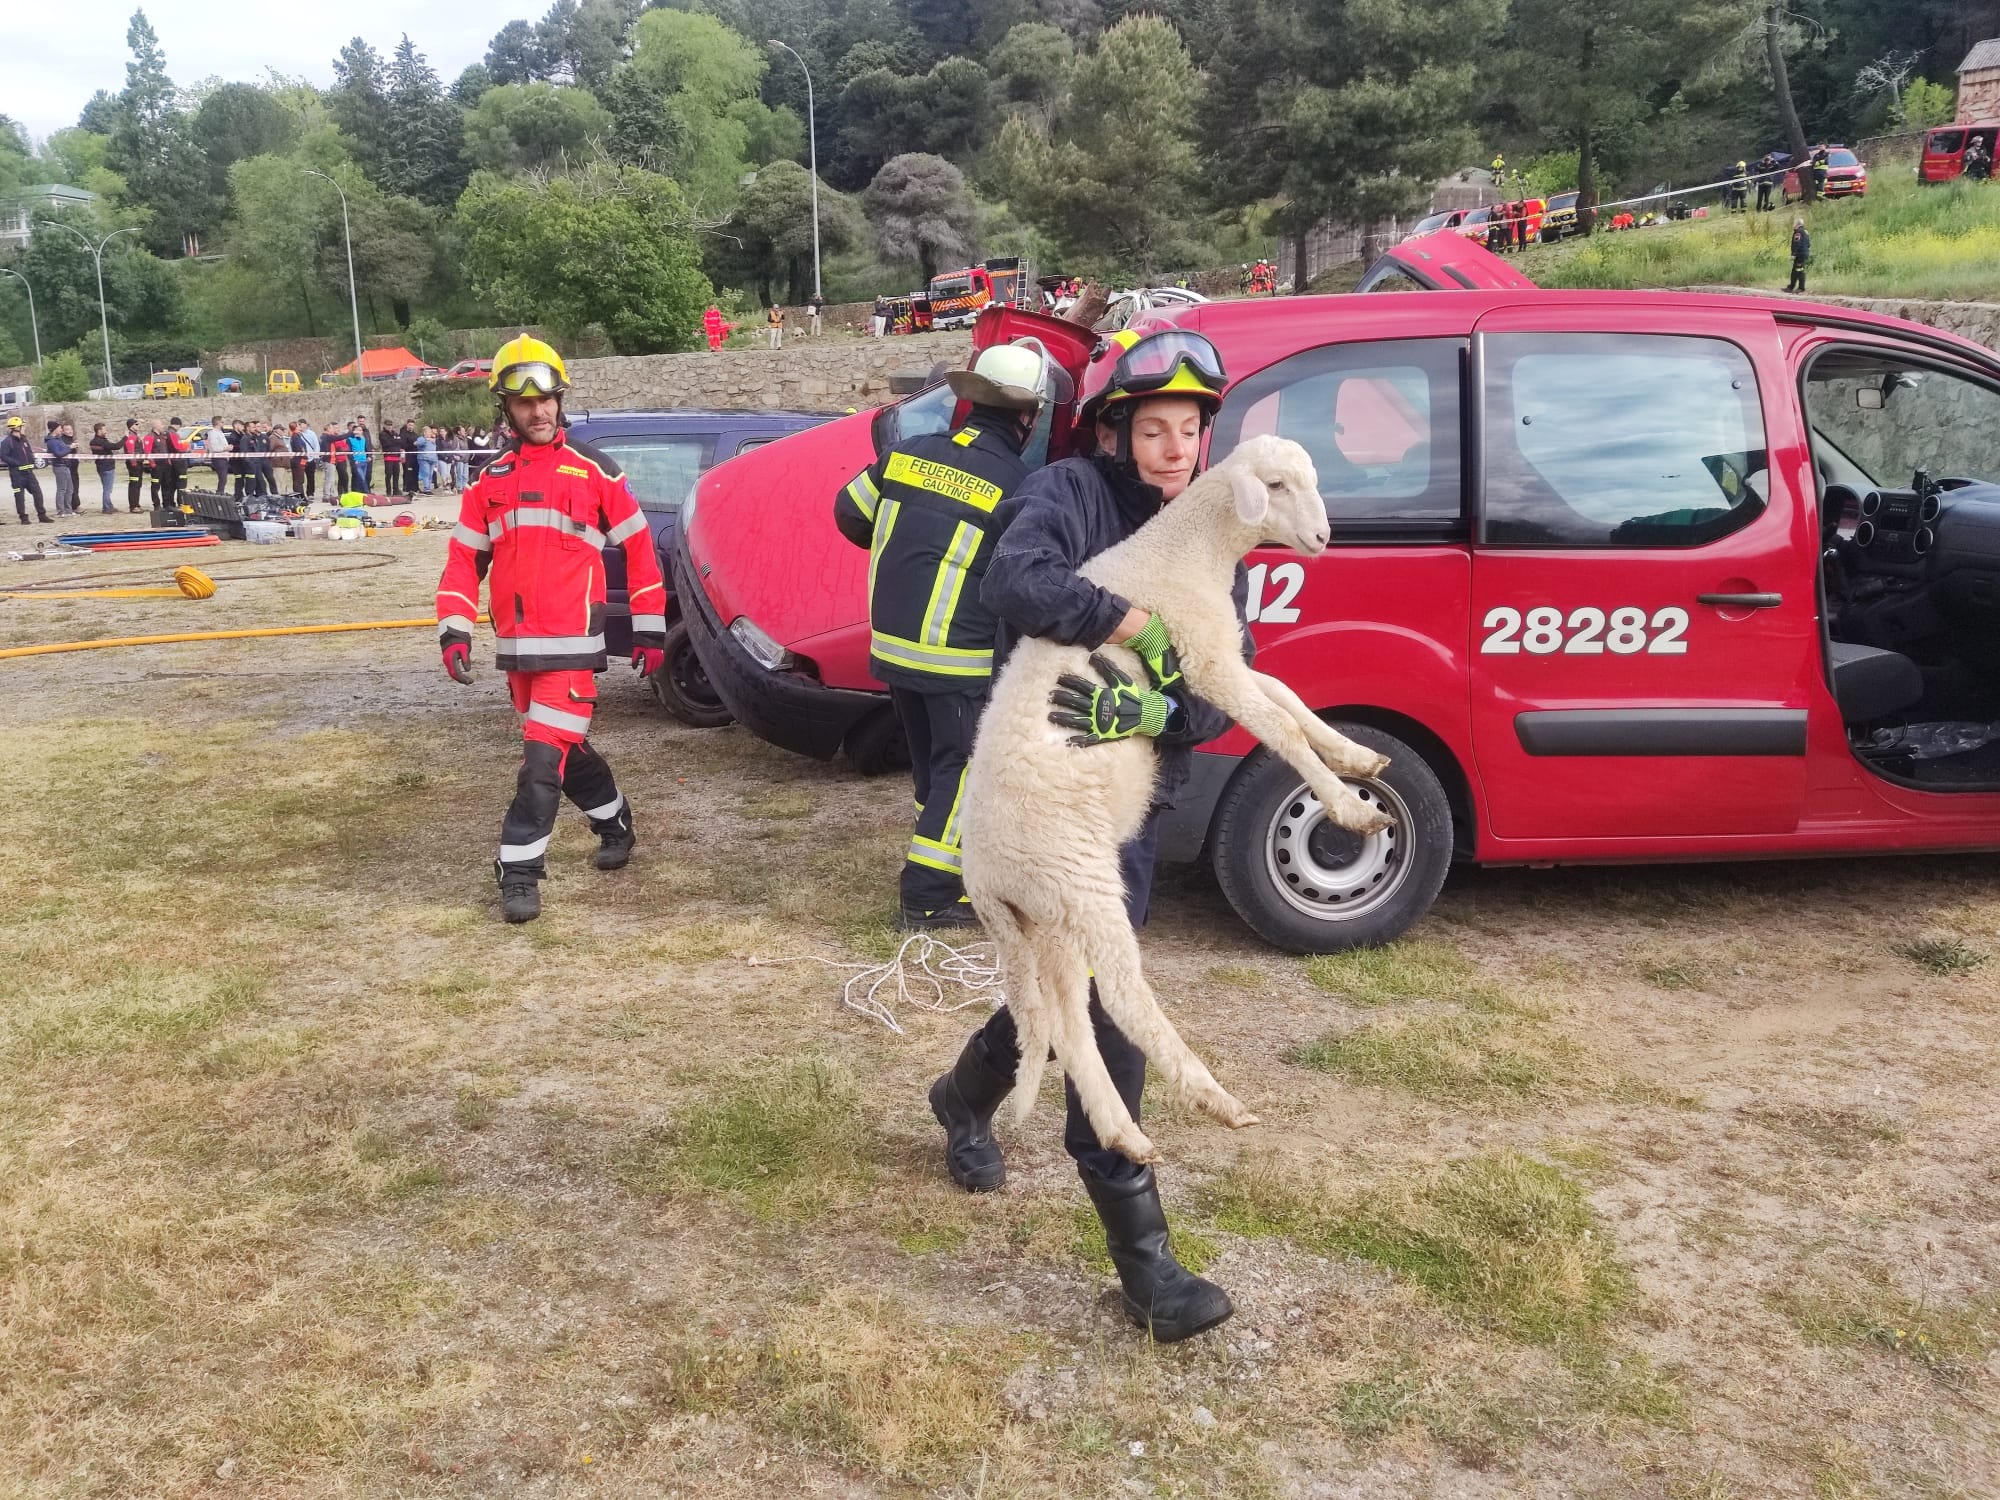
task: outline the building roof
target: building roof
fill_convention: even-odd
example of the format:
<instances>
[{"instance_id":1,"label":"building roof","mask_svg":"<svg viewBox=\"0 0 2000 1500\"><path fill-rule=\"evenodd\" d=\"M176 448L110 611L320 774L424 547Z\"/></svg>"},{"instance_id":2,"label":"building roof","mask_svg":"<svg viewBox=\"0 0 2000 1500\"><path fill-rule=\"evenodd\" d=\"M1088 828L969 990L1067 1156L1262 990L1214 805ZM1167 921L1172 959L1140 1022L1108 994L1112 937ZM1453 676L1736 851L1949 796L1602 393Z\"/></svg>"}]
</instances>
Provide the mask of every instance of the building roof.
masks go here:
<instances>
[{"instance_id":1,"label":"building roof","mask_svg":"<svg viewBox=\"0 0 2000 1500\"><path fill-rule=\"evenodd\" d=\"M1958 68L1958 73L1962 75L1970 71L2000 68L2000 37L1981 41L1974 45Z\"/></svg>"},{"instance_id":2,"label":"building roof","mask_svg":"<svg viewBox=\"0 0 2000 1500\"><path fill-rule=\"evenodd\" d=\"M96 196L92 191L65 184L41 184L22 187L12 196L24 199L40 199L76 203L88 203L94 201Z\"/></svg>"}]
</instances>

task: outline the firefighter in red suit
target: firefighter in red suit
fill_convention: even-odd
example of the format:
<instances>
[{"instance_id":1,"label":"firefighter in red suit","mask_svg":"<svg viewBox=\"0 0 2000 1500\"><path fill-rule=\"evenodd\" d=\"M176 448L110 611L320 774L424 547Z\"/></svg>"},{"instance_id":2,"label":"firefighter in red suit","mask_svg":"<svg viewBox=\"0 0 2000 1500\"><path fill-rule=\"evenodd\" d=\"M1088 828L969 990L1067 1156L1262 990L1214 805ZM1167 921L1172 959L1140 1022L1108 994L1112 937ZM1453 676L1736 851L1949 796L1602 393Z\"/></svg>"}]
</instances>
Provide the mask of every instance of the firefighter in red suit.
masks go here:
<instances>
[{"instance_id":1,"label":"firefighter in red suit","mask_svg":"<svg viewBox=\"0 0 2000 1500\"><path fill-rule=\"evenodd\" d=\"M616 543L625 553L636 670L645 678L664 666L665 591L650 529L617 464L594 448L569 441L562 427L561 395L568 387L565 366L553 347L524 334L501 346L489 381L513 437L464 494L436 599L443 664L456 681L470 682L470 645L481 577L487 578L499 667L507 673L514 708L522 716L524 751L514 799L504 818L496 870L505 920L518 923L538 917L545 855L563 795L584 811L601 840L594 864L604 871L624 867L636 842L632 815L607 763L587 740L596 695L595 674L607 666L602 624L606 598L602 547Z\"/></svg>"}]
</instances>

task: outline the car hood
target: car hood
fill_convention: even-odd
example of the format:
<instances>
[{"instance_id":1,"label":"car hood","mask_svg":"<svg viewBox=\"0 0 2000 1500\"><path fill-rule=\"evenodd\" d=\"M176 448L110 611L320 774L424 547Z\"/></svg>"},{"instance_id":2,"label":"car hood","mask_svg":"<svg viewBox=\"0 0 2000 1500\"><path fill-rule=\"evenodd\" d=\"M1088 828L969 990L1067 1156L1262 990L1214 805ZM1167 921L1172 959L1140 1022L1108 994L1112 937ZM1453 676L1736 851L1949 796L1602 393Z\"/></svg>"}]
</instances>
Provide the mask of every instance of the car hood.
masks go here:
<instances>
[{"instance_id":1,"label":"car hood","mask_svg":"<svg viewBox=\"0 0 2000 1500\"><path fill-rule=\"evenodd\" d=\"M1456 229L1444 229L1398 244L1377 258L1355 289L1365 293L1392 276L1403 275L1432 290L1511 290L1534 289L1535 283L1511 265Z\"/></svg>"}]
</instances>

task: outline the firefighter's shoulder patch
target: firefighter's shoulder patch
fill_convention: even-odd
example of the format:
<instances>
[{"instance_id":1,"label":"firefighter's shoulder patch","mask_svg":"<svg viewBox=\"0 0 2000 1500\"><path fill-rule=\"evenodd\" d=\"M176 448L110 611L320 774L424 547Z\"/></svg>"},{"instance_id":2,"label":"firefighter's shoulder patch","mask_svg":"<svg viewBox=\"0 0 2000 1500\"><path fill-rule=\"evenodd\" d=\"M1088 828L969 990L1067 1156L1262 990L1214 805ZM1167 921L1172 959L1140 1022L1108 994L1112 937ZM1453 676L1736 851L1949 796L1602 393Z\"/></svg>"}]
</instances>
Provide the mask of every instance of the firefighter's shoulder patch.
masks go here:
<instances>
[{"instance_id":1,"label":"firefighter's shoulder patch","mask_svg":"<svg viewBox=\"0 0 2000 1500\"><path fill-rule=\"evenodd\" d=\"M489 463L482 472L485 475L496 476L504 476L512 472L514 466L511 461L503 460Z\"/></svg>"}]
</instances>

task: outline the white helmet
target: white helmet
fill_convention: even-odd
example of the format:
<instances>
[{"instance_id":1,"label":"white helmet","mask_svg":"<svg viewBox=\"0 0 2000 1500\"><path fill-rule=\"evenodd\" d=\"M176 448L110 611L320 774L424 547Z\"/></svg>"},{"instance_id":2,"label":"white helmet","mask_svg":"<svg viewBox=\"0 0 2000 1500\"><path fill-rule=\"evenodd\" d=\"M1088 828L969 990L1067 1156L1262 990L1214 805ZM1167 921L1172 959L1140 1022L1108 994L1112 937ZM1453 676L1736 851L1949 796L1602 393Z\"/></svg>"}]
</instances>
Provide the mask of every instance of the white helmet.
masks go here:
<instances>
[{"instance_id":1,"label":"white helmet","mask_svg":"<svg viewBox=\"0 0 2000 1500\"><path fill-rule=\"evenodd\" d=\"M1030 337L1005 344L993 345L980 352L970 369L949 371L945 379L955 395L973 404L1035 413L1049 400L1065 406L1074 396L1073 382L1062 366L1052 360L1041 340Z\"/></svg>"}]
</instances>

